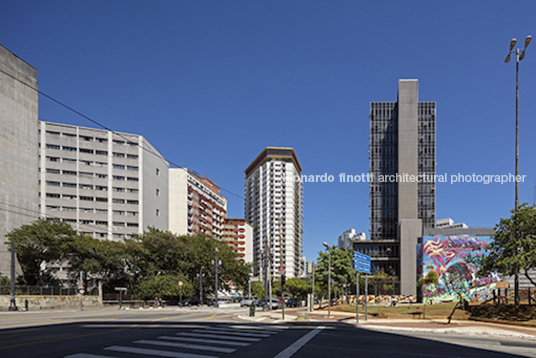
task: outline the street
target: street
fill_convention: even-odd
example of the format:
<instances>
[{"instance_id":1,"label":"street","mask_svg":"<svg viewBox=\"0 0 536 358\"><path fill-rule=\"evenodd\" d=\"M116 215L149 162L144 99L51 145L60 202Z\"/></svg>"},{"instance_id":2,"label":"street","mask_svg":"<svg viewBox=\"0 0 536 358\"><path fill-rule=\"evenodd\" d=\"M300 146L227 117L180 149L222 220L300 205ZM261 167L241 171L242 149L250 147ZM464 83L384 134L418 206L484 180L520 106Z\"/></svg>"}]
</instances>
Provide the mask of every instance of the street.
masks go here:
<instances>
[{"instance_id":1,"label":"street","mask_svg":"<svg viewBox=\"0 0 536 358\"><path fill-rule=\"evenodd\" d=\"M270 358L351 357L362 355L369 357L528 357L536 357L536 342L492 337L484 337L415 333L387 333L358 328L351 324L319 322L296 322L274 323L251 322L238 319L236 314L246 314L246 309L235 308L205 309L193 309L132 310L128 311L104 310L77 312L2 313L0 323L0 357L57 357L76 358L121 357L177 357L181 358L244 357Z\"/></svg>"}]
</instances>

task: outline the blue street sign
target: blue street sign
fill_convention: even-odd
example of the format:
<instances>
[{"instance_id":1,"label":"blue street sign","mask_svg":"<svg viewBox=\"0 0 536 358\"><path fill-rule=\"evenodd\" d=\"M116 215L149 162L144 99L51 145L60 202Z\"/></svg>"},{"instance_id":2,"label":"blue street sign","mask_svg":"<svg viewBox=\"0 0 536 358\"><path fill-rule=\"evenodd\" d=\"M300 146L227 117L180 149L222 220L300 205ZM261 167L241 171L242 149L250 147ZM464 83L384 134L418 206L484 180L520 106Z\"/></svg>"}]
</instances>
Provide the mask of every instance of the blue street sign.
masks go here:
<instances>
[{"instance_id":1,"label":"blue street sign","mask_svg":"<svg viewBox=\"0 0 536 358\"><path fill-rule=\"evenodd\" d=\"M354 252L354 269L360 272L362 272L370 274L371 272L371 258L368 256L355 251Z\"/></svg>"}]
</instances>

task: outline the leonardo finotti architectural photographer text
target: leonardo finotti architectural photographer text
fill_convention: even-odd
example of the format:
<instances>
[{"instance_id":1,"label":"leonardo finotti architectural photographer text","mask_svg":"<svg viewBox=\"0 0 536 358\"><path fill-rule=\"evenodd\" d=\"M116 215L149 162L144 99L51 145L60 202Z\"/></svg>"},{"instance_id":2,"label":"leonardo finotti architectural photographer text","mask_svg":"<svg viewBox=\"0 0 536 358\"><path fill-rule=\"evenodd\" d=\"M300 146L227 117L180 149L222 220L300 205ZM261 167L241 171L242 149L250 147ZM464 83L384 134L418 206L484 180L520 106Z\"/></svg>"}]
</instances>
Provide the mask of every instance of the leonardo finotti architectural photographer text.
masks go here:
<instances>
[{"instance_id":1,"label":"leonardo finotti architectural photographer text","mask_svg":"<svg viewBox=\"0 0 536 358\"><path fill-rule=\"evenodd\" d=\"M449 175L447 173L432 175L425 174L415 175L411 175L407 173L397 174L376 175L369 173L363 173L355 175L342 173L337 176L325 173L323 174L311 175L289 176L283 177L284 182L321 183L333 183L337 177L339 183L368 183L372 182L379 183L409 182L426 183L448 183L452 184L459 183L480 183L484 184L497 183L503 184L508 183L521 182L525 181L526 175L515 175L511 173L505 174L478 174L474 173L465 175L460 173Z\"/></svg>"}]
</instances>

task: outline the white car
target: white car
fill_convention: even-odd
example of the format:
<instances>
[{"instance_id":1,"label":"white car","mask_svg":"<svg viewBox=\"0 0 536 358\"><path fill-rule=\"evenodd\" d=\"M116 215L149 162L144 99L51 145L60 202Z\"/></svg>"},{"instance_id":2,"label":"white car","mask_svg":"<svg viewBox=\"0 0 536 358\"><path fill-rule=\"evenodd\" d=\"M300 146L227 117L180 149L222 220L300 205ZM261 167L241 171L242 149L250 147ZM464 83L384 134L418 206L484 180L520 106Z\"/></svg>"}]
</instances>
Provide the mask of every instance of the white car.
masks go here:
<instances>
[{"instance_id":1,"label":"white car","mask_svg":"<svg viewBox=\"0 0 536 358\"><path fill-rule=\"evenodd\" d=\"M258 300L258 297L254 296L250 297L245 297L241 300L240 305L241 307L253 305L256 305Z\"/></svg>"}]
</instances>

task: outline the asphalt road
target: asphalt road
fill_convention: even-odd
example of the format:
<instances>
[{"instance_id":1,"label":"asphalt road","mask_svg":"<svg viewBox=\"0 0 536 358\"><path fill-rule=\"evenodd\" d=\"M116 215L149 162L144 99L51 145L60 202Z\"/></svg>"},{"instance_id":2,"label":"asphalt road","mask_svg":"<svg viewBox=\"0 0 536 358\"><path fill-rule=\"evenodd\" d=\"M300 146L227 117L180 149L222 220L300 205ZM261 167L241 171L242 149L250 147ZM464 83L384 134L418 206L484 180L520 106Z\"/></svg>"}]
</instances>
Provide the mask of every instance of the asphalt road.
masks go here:
<instances>
[{"instance_id":1,"label":"asphalt road","mask_svg":"<svg viewBox=\"0 0 536 358\"><path fill-rule=\"evenodd\" d=\"M233 357L278 358L361 357L536 357L536 342L493 338L430 334L392 333L376 332L344 324L305 323L263 324L238 320L235 315L240 310L184 310L65 312L0 315L0 357L57 357L80 358L127 357L167 357L190 358Z\"/></svg>"}]
</instances>

